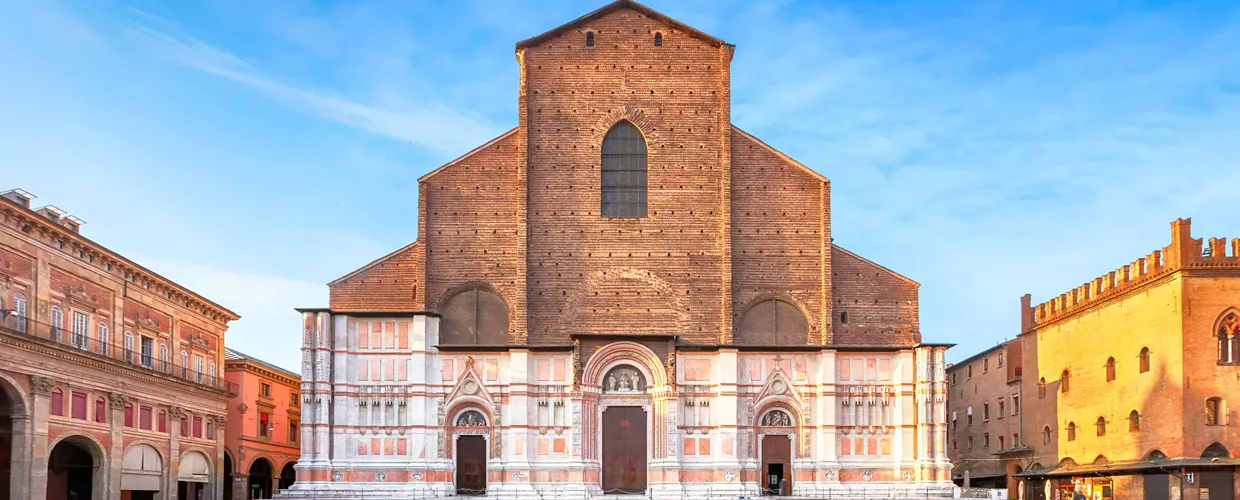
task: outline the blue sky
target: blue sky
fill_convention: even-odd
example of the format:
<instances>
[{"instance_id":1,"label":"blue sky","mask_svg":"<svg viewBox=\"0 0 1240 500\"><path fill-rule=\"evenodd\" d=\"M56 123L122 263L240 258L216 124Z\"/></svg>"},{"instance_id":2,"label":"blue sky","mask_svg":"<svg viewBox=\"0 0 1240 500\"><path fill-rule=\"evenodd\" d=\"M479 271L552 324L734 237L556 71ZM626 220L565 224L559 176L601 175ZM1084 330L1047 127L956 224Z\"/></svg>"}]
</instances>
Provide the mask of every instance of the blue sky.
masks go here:
<instances>
[{"instance_id":1,"label":"blue sky","mask_svg":"<svg viewBox=\"0 0 1240 500\"><path fill-rule=\"evenodd\" d=\"M1193 217L1195 236L1240 236L1240 5L1230 1L1177 3L1111 1L1013 2L761 2L738 1L650 1L649 6L738 46L733 65L733 122L832 179L835 242L921 282L922 333L927 341L958 343L951 356L956 360L1017 334L1020 294L1043 301L1167 244L1171 219ZM603 2L342 2L209 0L205 2L0 0L0 188L21 187L87 221L84 234L241 313L228 335L229 345L294 370L298 364L298 321L292 307L325 305L328 282L416 238L416 178L516 124L517 76L513 44L594 9Z\"/></svg>"}]
</instances>

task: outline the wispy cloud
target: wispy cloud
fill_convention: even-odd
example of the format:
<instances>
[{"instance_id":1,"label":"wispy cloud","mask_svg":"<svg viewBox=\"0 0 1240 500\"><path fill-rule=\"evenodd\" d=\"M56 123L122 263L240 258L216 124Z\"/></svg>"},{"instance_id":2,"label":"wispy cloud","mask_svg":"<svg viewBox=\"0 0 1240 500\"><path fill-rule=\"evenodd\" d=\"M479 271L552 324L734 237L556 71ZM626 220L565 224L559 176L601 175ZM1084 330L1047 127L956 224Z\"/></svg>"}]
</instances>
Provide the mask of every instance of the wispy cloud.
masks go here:
<instances>
[{"instance_id":1,"label":"wispy cloud","mask_svg":"<svg viewBox=\"0 0 1240 500\"><path fill-rule=\"evenodd\" d=\"M422 103L400 107L378 106L347 98L327 89L288 83L281 78L267 74L259 67L226 50L187 34L162 30L142 24L133 24L128 29L167 59L190 68L239 83L298 110L368 132L415 145L445 156L458 154L502 132L501 128L478 115L437 103Z\"/></svg>"}]
</instances>

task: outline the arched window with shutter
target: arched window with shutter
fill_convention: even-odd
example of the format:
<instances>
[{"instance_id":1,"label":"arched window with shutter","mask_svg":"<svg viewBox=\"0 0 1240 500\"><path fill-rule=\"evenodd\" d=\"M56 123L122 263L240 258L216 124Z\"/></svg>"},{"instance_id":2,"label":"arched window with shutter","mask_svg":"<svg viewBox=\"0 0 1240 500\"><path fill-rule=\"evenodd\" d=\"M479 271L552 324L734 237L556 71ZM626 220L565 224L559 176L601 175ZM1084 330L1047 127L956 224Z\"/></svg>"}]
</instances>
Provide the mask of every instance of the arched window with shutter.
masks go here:
<instances>
[{"instance_id":1,"label":"arched window with shutter","mask_svg":"<svg viewBox=\"0 0 1240 500\"><path fill-rule=\"evenodd\" d=\"M63 340L62 336L64 319L62 308L56 306L52 306L50 311L51 333L52 340L59 342Z\"/></svg>"},{"instance_id":2,"label":"arched window with shutter","mask_svg":"<svg viewBox=\"0 0 1240 500\"><path fill-rule=\"evenodd\" d=\"M1135 432L1140 430L1140 416L1137 410L1132 410L1129 415L1129 428L1130 432Z\"/></svg>"},{"instance_id":3,"label":"arched window with shutter","mask_svg":"<svg viewBox=\"0 0 1240 500\"><path fill-rule=\"evenodd\" d=\"M1068 393L1069 389L1070 372L1066 369L1061 373L1060 388L1060 393Z\"/></svg>"},{"instance_id":4,"label":"arched window with shutter","mask_svg":"<svg viewBox=\"0 0 1240 500\"><path fill-rule=\"evenodd\" d=\"M1218 347L1218 363L1223 364L1233 364L1240 363L1240 315L1233 311L1229 311L1218 321L1216 331Z\"/></svg>"},{"instance_id":5,"label":"arched window with shutter","mask_svg":"<svg viewBox=\"0 0 1240 500\"><path fill-rule=\"evenodd\" d=\"M1076 426L1074 422L1070 422L1067 426L1067 441L1075 441L1076 437Z\"/></svg>"},{"instance_id":6,"label":"arched window with shutter","mask_svg":"<svg viewBox=\"0 0 1240 500\"><path fill-rule=\"evenodd\" d=\"M1095 426L1096 424L1096 430L1097 436L1106 436L1106 422L1104 417L1100 416L1097 420Z\"/></svg>"},{"instance_id":7,"label":"arched window with shutter","mask_svg":"<svg viewBox=\"0 0 1240 500\"><path fill-rule=\"evenodd\" d=\"M1150 368L1150 351L1147 347L1143 347L1140 352L1139 357L1139 372L1142 373L1148 372Z\"/></svg>"},{"instance_id":8,"label":"arched window with shutter","mask_svg":"<svg viewBox=\"0 0 1240 500\"><path fill-rule=\"evenodd\" d=\"M23 294L18 293L14 295L14 313L16 324L16 328L19 332L24 333L27 331L27 299Z\"/></svg>"},{"instance_id":9,"label":"arched window with shutter","mask_svg":"<svg viewBox=\"0 0 1240 500\"><path fill-rule=\"evenodd\" d=\"M1039 399L1044 399L1046 396L1046 380L1044 377L1039 379L1038 385L1037 390L1038 388L1038 395Z\"/></svg>"},{"instance_id":10,"label":"arched window with shutter","mask_svg":"<svg viewBox=\"0 0 1240 500\"><path fill-rule=\"evenodd\" d=\"M1107 361L1105 366L1106 372L1106 381L1114 381L1116 377L1116 362L1114 357L1110 357Z\"/></svg>"},{"instance_id":11,"label":"arched window with shutter","mask_svg":"<svg viewBox=\"0 0 1240 500\"><path fill-rule=\"evenodd\" d=\"M606 134L601 147L601 216L611 218L639 218L647 216L647 147L645 139L635 125L625 119L614 125Z\"/></svg>"}]
</instances>

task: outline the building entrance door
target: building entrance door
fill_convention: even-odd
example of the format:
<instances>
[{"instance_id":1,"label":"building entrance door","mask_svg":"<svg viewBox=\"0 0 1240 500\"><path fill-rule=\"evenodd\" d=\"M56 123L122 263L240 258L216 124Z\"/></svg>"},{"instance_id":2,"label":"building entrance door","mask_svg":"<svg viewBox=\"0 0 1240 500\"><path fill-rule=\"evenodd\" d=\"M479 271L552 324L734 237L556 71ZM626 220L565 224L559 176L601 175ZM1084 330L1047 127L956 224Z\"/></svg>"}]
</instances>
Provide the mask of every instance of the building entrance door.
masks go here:
<instances>
[{"instance_id":1,"label":"building entrance door","mask_svg":"<svg viewBox=\"0 0 1240 500\"><path fill-rule=\"evenodd\" d=\"M762 437L762 469L764 473L764 492L769 495L788 495L791 491L791 474L792 470L791 463L791 441L789 436L783 435L767 435Z\"/></svg>"},{"instance_id":2,"label":"building entrance door","mask_svg":"<svg viewBox=\"0 0 1240 500\"><path fill-rule=\"evenodd\" d=\"M486 442L484 436L472 435L459 436L457 442L456 469L456 489L458 494L477 495L483 495L486 491Z\"/></svg>"},{"instance_id":3,"label":"building entrance door","mask_svg":"<svg viewBox=\"0 0 1240 500\"><path fill-rule=\"evenodd\" d=\"M1221 471L1204 471L1199 473L1201 485L1201 499L1207 499L1207 489L1209 500L1233 500L1234 496L1233 475L1232 470L1223 470Z\"/></svg>"},{"instance_id":4,"label":"building entrance door","mask_svg":"<svg viewBox=\"0 0 1240 500\"><path fill-rule=\"evenodd\" d=\"M647 482L647 429L646 414L642 407L630 406L612 406L603 411L602 462L602 489L605 494L639 494L646 492Z\"/></svg>"}]
</instances>

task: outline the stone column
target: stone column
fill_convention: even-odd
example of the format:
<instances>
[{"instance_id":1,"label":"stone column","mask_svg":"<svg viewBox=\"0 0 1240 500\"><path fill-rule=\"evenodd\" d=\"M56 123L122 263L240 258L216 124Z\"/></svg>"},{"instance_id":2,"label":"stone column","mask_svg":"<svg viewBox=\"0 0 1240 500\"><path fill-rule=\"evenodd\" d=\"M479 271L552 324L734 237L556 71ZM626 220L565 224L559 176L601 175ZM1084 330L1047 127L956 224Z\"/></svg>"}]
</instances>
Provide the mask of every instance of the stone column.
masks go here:
<instances>
[{"instance_id":1,"label":"stone column","mask_svg":"<svg viewBox=\"0 0 1240 500\"><path fill-rule=\"evenodd\" d=\"M11 450L11 476L10 499L35 498L31 492L31 462L32 444L34 436L30 408L27 408L24 415L15 415L11 417L12 433L13 438Z\"/></svg>"},{"instance_id":2,"label":"stone column","mask_svg":"<svg viewBox=\"0 0 1240 500\"><path fill-rule=\"evenodd\" d=\"M108 476L108 484L105 498L119 498L121 490L121 479L124 451L123 433L124 423L124 409L128 399L122 394L114 392L109 394L109 421L110 449L109 453L113 458L110 463L110 468ZM156 500L162 500L162 496L156 495Z\"/></svg>"},{"instance_id":3,"label":"stone column","mask_svg":"<svg viewBox=\"0 0 1240 500\"><path fill-rule=\"evenodd\" d=\"M50 392L53 387L54 383L50 378L32 375L30 381L31 424L28 433L29 438L30 458L29 462L30 478L28 496L23 498L39 499L46 498L48 483L48 466L51 450L48 436L50 404Z\"/></svg>"},{"instance_id":4,"label":"stone column","mask_svg":"<svg viewBox=\"0 0 1240 500\"><path fill-rule=\"evenodd\" d=\"M181 430L181 419L188 416L184 409L177 407L172 407L169 412L170 447L164 486L165 498L175 498L178 490L178 477L179 463L181 452L180 446Z\"/></svg>"}]
</instances>

